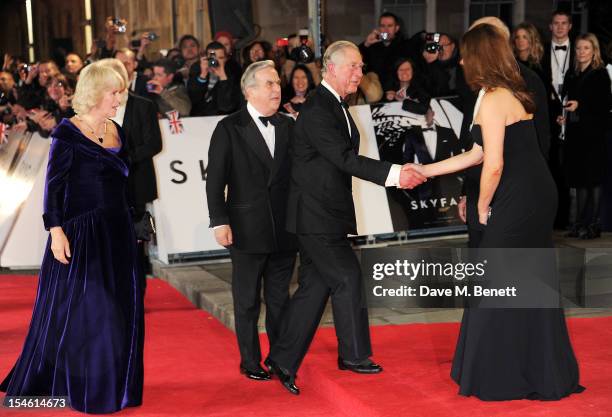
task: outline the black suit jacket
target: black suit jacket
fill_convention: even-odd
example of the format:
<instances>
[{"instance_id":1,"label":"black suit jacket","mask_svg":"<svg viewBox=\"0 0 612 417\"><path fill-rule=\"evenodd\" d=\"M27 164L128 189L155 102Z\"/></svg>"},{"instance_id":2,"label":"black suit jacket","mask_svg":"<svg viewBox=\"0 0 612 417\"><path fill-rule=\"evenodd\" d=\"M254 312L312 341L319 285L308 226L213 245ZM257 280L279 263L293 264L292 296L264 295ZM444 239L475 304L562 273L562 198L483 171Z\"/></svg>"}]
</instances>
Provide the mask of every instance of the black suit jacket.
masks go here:
<instances>
[{"instance_id":1,"label":"black suit jacket","mask_svg":"<svg viewBox=\"0 0 612 417\"><path fill-rule=\"evenodd\" d=\"M213 133L209 149L206 188L210 220L210 227L226 224L231 225L233 236L233 247L249 253L269 253L280 251L293 250L296 246L295 236L285 231L287 200L291 162L288 153L294 123L293 119L277 114L275 130L275 154L273 159L257 126L245 106L239 111L225 118L218 123ZM227 185L228 191L226 200L224 191Z\"/></svg>"},{"instance_id":2,"label":"black suit jacket","mask_svg":"<svg viewBox=\"0 0 612 417\"><path fill-rule=\"evenodd\" d=\"M128 98L122 126L127 140L127 148L131 163L128 179L128 198L130 205L140 206L157 199L157 183L153 161L153 157L162 150L162 142L156 106L153 102L130 92Z\"/></svg>"},{"instance_id":3,"label":"black suit jacket","mask_svg":"<svg viewBox=\"0 0 612 417\"><path fill-rule=\"evenodd\" d=\"M384 186L391 166L389 162L376 160L358 155L359 145L359 133L357 127L350 116L351 132L350 136L342 108L335 96L326 88L321 85L316 88L303 105L297 119L291 150L292 162L291 184L287 216L287 227L289 231L297 233L357 234L352 188L352 175Z\"/></svg>"}]
</instances>

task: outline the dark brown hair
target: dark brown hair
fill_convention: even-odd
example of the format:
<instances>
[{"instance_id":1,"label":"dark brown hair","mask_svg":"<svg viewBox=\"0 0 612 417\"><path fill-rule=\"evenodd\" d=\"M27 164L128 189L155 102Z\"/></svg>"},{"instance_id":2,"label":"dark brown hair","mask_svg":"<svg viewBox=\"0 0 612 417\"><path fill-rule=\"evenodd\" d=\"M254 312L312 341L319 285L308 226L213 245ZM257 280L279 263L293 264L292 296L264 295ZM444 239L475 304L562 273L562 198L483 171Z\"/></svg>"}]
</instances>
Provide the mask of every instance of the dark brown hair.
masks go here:
<instances>
[{"instance_id":1,"label":"dark brown hair","mask_svg":"<svg viewBox=\"0 0 612 417\"><path fill-rule=\"evenodd\" d=\"M526 84L521 75L518 64L513 54L507 38L494 26L487 24L480 24L465 33L462 39L460 48L464 66L465 80L473 90L483 89L506 88L519 100L528 113L535 113L535 103L527 89Z\"/></svg>"}]
</instances>

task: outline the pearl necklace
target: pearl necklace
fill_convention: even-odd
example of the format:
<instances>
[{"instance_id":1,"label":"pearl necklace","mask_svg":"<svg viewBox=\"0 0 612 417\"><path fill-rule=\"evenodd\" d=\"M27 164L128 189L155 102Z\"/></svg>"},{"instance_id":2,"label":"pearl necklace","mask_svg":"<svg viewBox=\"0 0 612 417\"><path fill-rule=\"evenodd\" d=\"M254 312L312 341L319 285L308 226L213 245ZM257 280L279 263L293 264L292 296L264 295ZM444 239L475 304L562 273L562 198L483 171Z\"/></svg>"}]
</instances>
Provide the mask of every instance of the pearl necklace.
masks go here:
<instances>
[{"instance_id":1,"label":"pearl necklace","mask_svg":"<svg viewBox=\"0 0 612 417\"><path fill-rule=\"evenodd\" d=\"M90 130L92 135L97 138L97 140L101 143L99 144L103 144L105 135L106 135L107 131L107 122L105 119L104 124L104 131L102 136L98 136L95 131L82 117L78 116L77 115L77 119L81 122Z\"/></svg>"}]
</instances>

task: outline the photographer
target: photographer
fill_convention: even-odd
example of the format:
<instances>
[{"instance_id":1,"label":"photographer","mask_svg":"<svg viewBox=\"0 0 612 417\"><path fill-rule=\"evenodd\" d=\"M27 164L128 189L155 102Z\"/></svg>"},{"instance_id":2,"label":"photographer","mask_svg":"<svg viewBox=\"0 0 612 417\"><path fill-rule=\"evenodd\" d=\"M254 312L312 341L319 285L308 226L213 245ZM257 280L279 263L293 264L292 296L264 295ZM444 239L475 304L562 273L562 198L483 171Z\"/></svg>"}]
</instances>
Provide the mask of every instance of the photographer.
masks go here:
<instances>
[{"instance_id":1,"label":"photographer","mask_svg":"<svg viewBox=\"0 0 612 417\"><path fill-rule=\"evenodd\" d=\"M41 105L46 95L46 89L51 78L55 77L59 74L59 70L56 64L52 61L44 61L39 63L34 64L23 67L27 74L23 84L18 88L18 95L22 97L34 106Z\"/></svg>"},{"instance_id":2,"label":"photographer","mask_svg":"<svg viewBox=\"0 0 612 417\"><path fill-rule=\"evenodd\" d=\"M201 56L199 62L193 65L191 71L187 86L189 97L192 103L191 116L206 116L228 114L237 110L240 106L241 98L239 79L237 75L228 71L226 67L228 57L225 48L221 43L214 41L207 45L206 50Z\"/></svg>"},{"instance_id":3,"label":"photographer","mask_svg":"<svg viewBox=\"0 0 612 417\"><path fill-rule=\"evenodd\" d=\"M159 112L164 116L166 112L177 110L182 118L190 115L191 103L186 90L182 83L174 81L176 68L173 62L166 59L161 59L153 64L153 78L147 84L147 88L151 98L156 104Z\"/></svg>"},{"instance_id":4,"label":"photographer","mask_svg":"<svg viewBox=\"0 0 612 417\"><path fill-rule=\"evenodd\" d=\"M412 57L415 65L415 72L422 75L423 87L430 97L438 97L450 94L449 85L450 76L444 69L439 60L443 48L440 43L442 37L440 33L428 33L423 31L416 34L411 38L410 43L416 52L412 53Z\"/></svg>"},{"instance_id":5,"label":"photographer","mask_svg":"<svg viewBox=\"0 0 612 417\"><path fill-rule=\"evenodd\" d=\"M304 65L311 73L315 86L319 84L321 80L321 71L317 64L313 50L313 43L309 36L307 29L302 29L298 35L292 34L287 37L287 44L285 48L286 59L281 68L282 79L287 86L290 85L290 82L294 68L298 65Z\"/></svg>"},{"instance_id":6,"label":"photographer","mask_svg":"<svg viewBox=\"0 0 612 417\"><path fill-rule=\"evenodd\" d=\"M398 17L392 13L383 13L379 19L379 27L373 30L359 47L363 60L369 71L377 73L382 85L386 85L392 77L393 65L399 58L405 55L404 50L405 46L401 35Z\"/></svg>"},{"instance_id":7,"label":"photographer","mask_svg":"<svg viewBox=\"0 0 612 417\"><path fill-rule=\"evenodd\" d=\"M459 90L468 88L464 78L463 70L459 63L461 59L457 42L454 38L447 34L441 33L439 39L440 53L439 51L438 61L440 66L444 72L446 72L448 81L447 88L444 95L455 95Z\"/></svg>"}]
</instances>

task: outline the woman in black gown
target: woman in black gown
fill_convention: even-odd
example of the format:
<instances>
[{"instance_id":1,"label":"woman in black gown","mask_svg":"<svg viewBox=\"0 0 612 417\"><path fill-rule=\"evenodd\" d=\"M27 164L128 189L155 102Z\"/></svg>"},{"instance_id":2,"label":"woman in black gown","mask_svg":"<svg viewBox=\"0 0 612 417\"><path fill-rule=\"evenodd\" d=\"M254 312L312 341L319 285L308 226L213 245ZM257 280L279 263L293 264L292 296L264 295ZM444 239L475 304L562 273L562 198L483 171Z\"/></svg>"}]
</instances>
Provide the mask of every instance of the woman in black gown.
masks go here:
<instances>
[{"instance_id":1,"label":"woman in black gown","mask_svg":"<svg viewBox=\"0 0 612 417\"><path fill-rule=\"evenodd\" d=\"M125 80L113 69L92 63L80 73L73 104L78 115L70 119L63 119L53 131L45 184L43 221L50 234L40 271L37 296L30 326L21 354L11 372L0 386L0 390L6 392L5 403L13 396L42 396L67 397L71 408L86 413L110 413L142 403L144 322L143 290L138 275L136 260L136 239L126 196L128 161L126 143L121 128L107 118L115 116L122 92L126 87Z\"/></svg>"},{"instance_id":2,"label":"woman in black gown","mask_svg":"<svg viewBox=\"0 0 612 417\"><path fill-rule=\"evenodd\" d=\"M539 148L533 120L534 104L520 75L519 68L505 37L493 25L481 24L464 34L461 51L466 79L473 89L481 89L474 112L472 132L475 144L470 151L438 163L422 166L420 171L427 177L446 174L482 163L478 212L479 222L485 226L479 248L553 248L552 234L557 202L555 185ZM584 389L579 384L578 366L570 343L563 311L559 308L536 309L466 308L464 314L452 368L451 376L459 385L459 394L468 396L473 395L483 400L541 399L556 400Z\"/></svg>"},{"instance_id":3,"label":"woman in black gown","mask_svg":"<svg viewBox=\"0 0 612 417\"><path fill-rule=\"evenodd\" d=\"M606 122L612 103L612 95L610 89L610 80L601 57L599 43L596 36L590 33L578 35L576 42L576 51L575 68L567 72L564 84L565 93L568 99L566 107L566 117L559 117L559 122L566 125L564 158L563 166L569 187L576 189L577 210L576 220L567 236L585 239L599 238L601 232L600 219L602 187L606 174L607 153L605 140Z\"/></svg>"}]
</instances>

